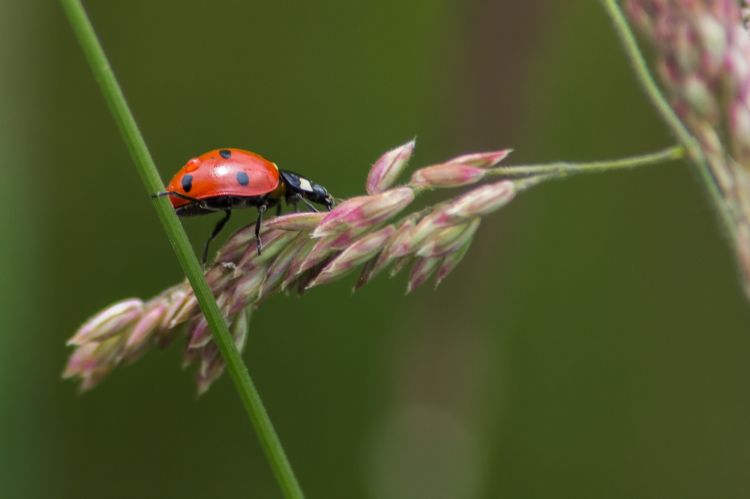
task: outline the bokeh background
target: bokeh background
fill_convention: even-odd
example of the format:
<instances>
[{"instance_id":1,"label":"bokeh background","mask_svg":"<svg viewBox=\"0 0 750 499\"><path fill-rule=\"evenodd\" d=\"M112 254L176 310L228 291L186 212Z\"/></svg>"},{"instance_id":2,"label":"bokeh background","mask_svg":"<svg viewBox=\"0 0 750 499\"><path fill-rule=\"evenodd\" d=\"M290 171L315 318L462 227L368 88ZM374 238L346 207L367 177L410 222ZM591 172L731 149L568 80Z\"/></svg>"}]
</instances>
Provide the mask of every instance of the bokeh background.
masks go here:
<instances>
[{"instance_id":1,"label":"bokeh background","mask_svg":"<svg viewBox=\"0 0 750 499\"><path fill-rule=\"evenodd\" d=\"M686 163L675 163L636 171L570 179L531 190L485 222L466 260L436 293L428 287L404 298L404 278L381 279L352 296L350 280L315 290L302 299L277 297L255 314L245 358L309 498L737 498L750 495L750 307L736 280L734 263L702 189ZM416 166L472 151L514 146L513 163L602 159L657 150L673 141L638 88L600 5L593 1L407 0L289 2L89 0L86 4L164 179L192 155L220 146L248 147L315 179L343 198L361 192L369 164L382 152L417 135ZM1 0L0 9L1 276L0 281L0 496L10 498L275 498L281 495L227 377L197 400L191 373L180 371L180 346L149 354L134 366L119 369L98 388L83 396L59 377L67 356L66 339L93 311L126 296L150 297L182 276L117 130L56 2ZM198 247L214 220L190 219L184 225ZM253 220L251 212L235 217L233 228Z\"/></svg>"}]
</instances>

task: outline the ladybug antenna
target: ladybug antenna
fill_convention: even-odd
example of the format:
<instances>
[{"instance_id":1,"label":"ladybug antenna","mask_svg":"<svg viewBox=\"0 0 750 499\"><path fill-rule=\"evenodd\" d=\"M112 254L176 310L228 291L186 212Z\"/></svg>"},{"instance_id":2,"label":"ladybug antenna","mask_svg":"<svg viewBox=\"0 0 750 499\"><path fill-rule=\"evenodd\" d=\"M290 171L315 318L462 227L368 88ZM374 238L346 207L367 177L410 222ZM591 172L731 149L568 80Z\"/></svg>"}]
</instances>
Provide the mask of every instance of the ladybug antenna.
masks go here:
<instances>
[{"instance_id":1,"label":"ladybug antenna","mask_svg":"<svg viewBox=\"0 0 750 499\"><path fill-rule=\"evenodd\" d=\"M319 211L315 205L314 205L304 197L300 197L299 200L301 201L309 208L314 212L319 212Z\"/></svg>"}]
</instances>

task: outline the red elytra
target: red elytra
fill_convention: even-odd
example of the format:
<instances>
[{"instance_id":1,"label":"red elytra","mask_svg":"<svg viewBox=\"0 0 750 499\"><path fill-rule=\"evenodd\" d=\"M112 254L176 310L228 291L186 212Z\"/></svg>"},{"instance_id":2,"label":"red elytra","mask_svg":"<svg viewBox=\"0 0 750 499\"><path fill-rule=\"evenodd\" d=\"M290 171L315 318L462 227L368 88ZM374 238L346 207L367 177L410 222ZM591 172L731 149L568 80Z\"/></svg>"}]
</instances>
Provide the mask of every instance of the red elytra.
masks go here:
<instances>
[{"instance_id":1,"label":"red elytra","mask_svg":"<svg viewBox=\"0 0 750 499\"><path fill-rule=\"evenodd\" d=\"M251 197L268 195L280 188L280 176L278 167L272 162L255 153L234 148L212 150L188 161L174 176L167 187L167 191L181 193L199 200L224 196ZM189 199L170 195L169 198L176 209L193 202Z\"/></svg>"}]
</instances>

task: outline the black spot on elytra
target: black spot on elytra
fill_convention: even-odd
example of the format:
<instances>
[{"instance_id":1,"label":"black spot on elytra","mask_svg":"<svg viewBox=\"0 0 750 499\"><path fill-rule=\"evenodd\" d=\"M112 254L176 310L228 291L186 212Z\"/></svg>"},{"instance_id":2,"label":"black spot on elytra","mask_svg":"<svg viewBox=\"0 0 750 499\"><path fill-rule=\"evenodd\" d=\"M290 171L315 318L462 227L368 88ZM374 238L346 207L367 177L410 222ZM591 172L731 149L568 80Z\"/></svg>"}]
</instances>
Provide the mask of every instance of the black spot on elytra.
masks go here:
<instances>
[{"instance_id":1,"label":"black spot on elytra","mask_svg":"<svg viewBox=\"0 0 750 499\"><path fill-rule=\"evenodd\" d=\"M187 174L182 177L181 182L182 187L185 192L189 192L192 188L192 183L193 179L192 175L188 174Z\"/></svg>"},{"instance_id":2,"label":"black spot on elytra","mask_svg":"<svg viewBox=\"0 0 750 499\"><path fill-rule=\"evenodd\" d=\"M243 186L247 186L249 183L249 177L247 173L243 171L239 171L236 175L236 179L239 184Z\"/></svg>"},{"instance_id":3,"label":"black spot on elytra","mask_svg":"<svg viewBox=\"0 0 750 499\"><path fill-rule=\"evenodd\" d=\"M225 159L229 159L231 156L231 151L227 149L221 149L219 152L220 155Z\"/></svg>"}]
</instances>

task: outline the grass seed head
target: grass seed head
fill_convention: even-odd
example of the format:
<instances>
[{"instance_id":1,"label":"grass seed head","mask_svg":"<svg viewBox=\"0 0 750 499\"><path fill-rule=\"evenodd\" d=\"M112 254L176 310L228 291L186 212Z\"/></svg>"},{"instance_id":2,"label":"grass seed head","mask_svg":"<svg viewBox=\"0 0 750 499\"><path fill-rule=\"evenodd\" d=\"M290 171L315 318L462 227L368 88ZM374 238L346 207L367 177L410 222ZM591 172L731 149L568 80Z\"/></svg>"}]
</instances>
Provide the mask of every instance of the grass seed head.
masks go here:
<instances>
[{"instance_id":1,"label":"grass seed head","mask_svg":"<svg viewBox=\"0 0 750 499\"><path fill-rule=\"evenodd\" d=\"M412 177L412 186L393 186L414 150L411 142L384 154L373 166L367 181L368 194L345 200L328 213L295 213L267 219L261 230L262 254L257 253L254 224L240 229L229 237L206 272L205 277L230 328L235 343L241 350L248 339L248 312L279 292L299 292L336 280L363 266L356 288L362 287L389 266L391 276L411 265L407 288L409 293L436 274L436 286L454 269L468 249L482 217L508 203L516 193L514 181L505 180L480 186L461 195L391 221L409 207L423 187L457 186L477 182L491 174L489 169L503 159L510 150L470 154L419 170ZM101 381L120 363L133 361L154 346L164 347L180 336L186 337L183 366L198 364L196 379L199 393L205 392L224 370L224 363L190 286L185 280L144 303L137 298L115 303L84 323L68 343L75 346L62 376L79 379L81 389L89 389Z\"/></svg>"}]
</instances>

